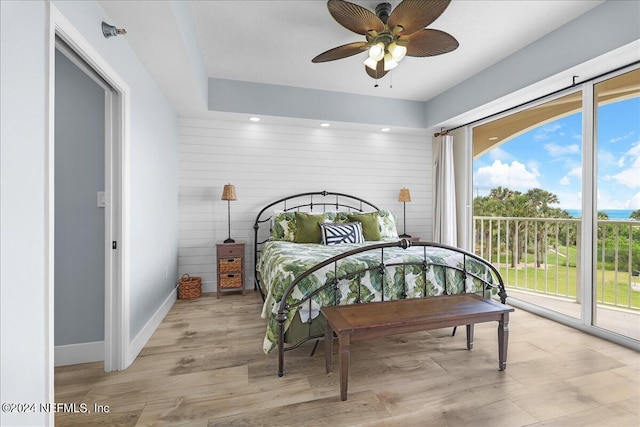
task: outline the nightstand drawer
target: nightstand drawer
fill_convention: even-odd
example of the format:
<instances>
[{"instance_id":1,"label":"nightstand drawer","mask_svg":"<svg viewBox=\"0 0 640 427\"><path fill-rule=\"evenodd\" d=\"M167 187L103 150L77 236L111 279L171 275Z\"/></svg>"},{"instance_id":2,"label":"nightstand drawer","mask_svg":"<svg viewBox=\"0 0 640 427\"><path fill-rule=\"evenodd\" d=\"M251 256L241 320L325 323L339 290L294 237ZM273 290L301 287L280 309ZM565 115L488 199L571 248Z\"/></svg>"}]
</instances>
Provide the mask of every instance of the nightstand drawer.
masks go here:
<instances>
[{"instance_id":1,"label":"nightstand drawer","mask_svg":"<svg viewBox=\"0 0 640 427\"><path fill-rule=\"evenodd\" d=\"M242 272L242 258L238 257L236 258L227 258L219 259L218 264L218 273L235 273Z\"/></svg>"},{"instance_id":2,"label":"nightstand drawer","mask_svg":"<svg viewBox=\"0 0 640 427\"><path fill-rule=\"evenodd\" d=\"M244 249L244 244L221 244L217 246L217 256L220 258L226 257L230 258L235 257L242 257Z\"/></svg>"},{"instance_id":3,"label":"nightstand drawer","mask_svg":"<svg viewBox=\"0 0 640 427\"><path fill-rule=\"evenodd\" d=\"M234 274L219 274L219 281L218 286L221 288L239 288L243 287L242 273L238 273Z\"/></svg>"}]
</instances>

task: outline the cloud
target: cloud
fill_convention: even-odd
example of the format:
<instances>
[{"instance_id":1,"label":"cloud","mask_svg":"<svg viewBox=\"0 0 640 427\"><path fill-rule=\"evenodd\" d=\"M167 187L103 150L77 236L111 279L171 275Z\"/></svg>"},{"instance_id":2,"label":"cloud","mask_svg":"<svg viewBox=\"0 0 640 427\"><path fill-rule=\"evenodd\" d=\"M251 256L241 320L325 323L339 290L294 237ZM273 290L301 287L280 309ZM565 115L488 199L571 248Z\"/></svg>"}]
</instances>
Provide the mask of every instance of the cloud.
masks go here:
<instances>
[{"instance_id":1,"label":"cloud","mask_svg":"<svg viewBox=\"0 0 640 427\"><path fill-rule=\"evenodd\" d=\"M640 142L636 142L627 152L628 155L633 156L640 156Z\"/></svg>"},{"instance_id":2,"label":"cloud","mask_svg":"<svg viewBox=\"0 0 640 427\"><path fill-rule=\"evenodd\" d=\"M624 166L625 162L625 159L633 160L627 169L611 176L610 178L629 188L640 188L640 143L637 143L629 149L619 161L620 165Z\"/></svg>"},{"instance_id":3,"label":"cloud","mask_svg":"<svg viewBox=\"0 0 640 427\"><path fill-rule=\"evenodd\" d=\"M627 209L640 209L640 192L637 192L631 199L626 202L625 207Z\"/></svg>"},{"instance_id":4,"label":"cloud","mask_svg":"<svg viewBox=\"0 0 640 427\"><path fill-rule=\"evenodd\" d=\"M553 157L558 157L566 155L576 154L580 154L580 148L578 144L566 145L561 145L553 143L549 143L544 145L544 147L548 154Z\"/></svg>"},{"instance_id":5,"label":"cloud","mask_svg":"<svg viewBox=\"0 0 640 427\"><path fill-rule=\"evenodd\" d=\"M640 188L640 157L636 158L631 167L611 177L619 183L629 188Z\"/></svg>"},{"instance_id":6,"label":"cloud","mask_svg":"<svg viewBox=\"0 0 640 427\"><path fill-rule=\"evenodd\" d=\"M475 175L475 185L481 188L486 189L494 188L498 186L506 187L515 190L526 190L532 188L539 188L540 184L537 179L538 173L536 170L532 171L528 170L526 166L518 161L514 161L509 164L496 159L490 166L479 167Z\"/></svg>"},{"instance_id":7,"label":"cloud","mask_svg":"<svg viewBox=\"0 0 640 427\"><path fill-rule=\"evenodd\" d=\"M582 204L581 191L573 192L565 192L561 190L556 193L560 202L560 209L581 209Z\"/></svg>"},{"instance_id":8,"label":"cloud","mask_svg":"<svg viewBox=\"0 0 640 427\"><path fill-rule=\"evenodd\" d=\"M616 163L616 166L620 168L624 167L626 162L626 158L623 156L621 157L620 157Z\"/></svg>"},{"instance_id":9,"label":"cloud","mask_svg":"<svg viewBox=\"0 0 640 427\"><path fill-rule=\"evenodd\" d=\"M603 150L599 150L597 154L598 159L598 163L601 165L617 165L620 161L620 159L616 159L615 155L609 151Z\"/></svg>"},{"instance_id":10,"label":"cloud","mask_svg":"<svg viewBox=\"0 0 640 427\"><path fill-rule=\"evenodd\" d=\"M631 131L626 134L621 136L612 138L607 141L610 143L615 143L629 138L633 136L636 133L633 131Z\"/></svg>"},{"instance_id":11,"label":"cloud","mask_svg":"<svg viewBox=\"0 0 640 427\"><path fill-rule=\"evenodd\" d=\"M560 184L566 186L570 185L571 183L571 177L576 177L581 178L582 176L582 167L579 165L571 168L569 172L560 180Z\"/></svg>"},{"instance_id":12,"label":"cloud","mask_svg":"<svg viewBox=\"0 0 640 427\"><path fill-rule=\"evenodd\" d=\"M540 163L536 160L532 159L526 163L526 168L527 168L537 177L541 175L540 172Z\"/></svg>"}]
</instances>

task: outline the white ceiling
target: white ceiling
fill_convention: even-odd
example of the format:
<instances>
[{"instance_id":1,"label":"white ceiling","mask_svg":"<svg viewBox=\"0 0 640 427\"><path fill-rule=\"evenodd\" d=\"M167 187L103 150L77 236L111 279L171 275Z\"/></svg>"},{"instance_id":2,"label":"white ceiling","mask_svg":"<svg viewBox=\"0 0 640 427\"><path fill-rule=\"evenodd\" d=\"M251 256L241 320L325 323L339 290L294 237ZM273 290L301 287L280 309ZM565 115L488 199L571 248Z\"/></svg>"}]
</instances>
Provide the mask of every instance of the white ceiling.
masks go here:
<instances>
[{"instance_id":1,"label":"white ceiling","mask_svg":"<svg viewBox=\"0 0 640 427\"><path fill-rule=\"evenodd\" d=\"M190 2L199 46L206 75L210 77L421 101L426 101L501 60L603 2L592 0L453 0L445 12L429 27L447 32L456 37L461 46L453 52L429 58L406 57L395 70L379 81L379 88L364 70L365 53L344 59L315 65L310 60L321 52L343 44L364 40L363 36L350 32L330 17L324 0L290 1L212 1L198 0ZM126 39L180 115L194 114L195 105L201 108L205 105L203 99L197 100L197 74L187 63L187 50L175 37L183 41L168 1L118 1L102 0L101 4L116 26L127 28ZM380 1L353 1L373 11ZM391 0L394 8L401 1Z\"/></svg>"}]
</instances>

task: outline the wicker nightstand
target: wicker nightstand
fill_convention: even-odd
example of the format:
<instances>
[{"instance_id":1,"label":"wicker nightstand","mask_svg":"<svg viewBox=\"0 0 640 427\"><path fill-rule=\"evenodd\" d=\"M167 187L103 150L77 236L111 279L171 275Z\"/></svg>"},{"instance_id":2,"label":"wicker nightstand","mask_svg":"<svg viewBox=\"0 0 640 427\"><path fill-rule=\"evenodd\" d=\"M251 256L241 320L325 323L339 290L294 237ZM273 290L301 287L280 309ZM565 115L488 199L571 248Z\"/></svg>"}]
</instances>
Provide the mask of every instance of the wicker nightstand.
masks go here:
<instances>
[{"instance_id":1,"label":"wicker nightstand","mask_svg":"<svg viewBox=\"0 0 640 427\"><path fill-rule=\"evenodd\" d=\"M242 242L234 243L220 243L216 244L217 271L217 298L219 298L221 291L240 290L244 296L244 272L245 244Z\"/></svg>"}]
</instances>

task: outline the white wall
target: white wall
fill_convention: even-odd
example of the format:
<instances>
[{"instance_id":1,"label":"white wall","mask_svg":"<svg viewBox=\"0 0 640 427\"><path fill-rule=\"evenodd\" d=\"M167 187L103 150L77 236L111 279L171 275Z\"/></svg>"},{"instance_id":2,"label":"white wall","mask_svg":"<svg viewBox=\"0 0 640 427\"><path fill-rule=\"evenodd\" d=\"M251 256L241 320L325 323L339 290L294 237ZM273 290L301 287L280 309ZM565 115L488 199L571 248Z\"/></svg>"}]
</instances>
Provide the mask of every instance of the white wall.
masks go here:
<instances>
[{"instance_id":1,"label":"white wall","mask_svg":"<svg viewBox=\"0 0 640 427\"><path fill-rule=\"evenodd\" d=\"M0 204L1 247L0 252L0 402L44 402L53 401L51 390L53 378L48 377L48 362L45 357L48 336L45 284L45 196L44 182L46 112L45 93L45 60L46 10L43 2L12 2L0 1L0 8ZM46 413L17 414L1 411L0 425L45 425Z\"/></svg>"},{"instance_id":2,"label":"white wall","mask_svg":"<svg viewBox=\"0 0 640 427\"><path fill-rule=\"evenodd\" d=\"M284 125L270 124L268 118L258 123L249 123L245 116L244 121L180 119L180 227L179 272L203 277L203 290L213 291L216 285L215 245L228 237L227 202L220 200L224 184L235 184L238 200L231 203L231 236L237 241L246 241L246 287L253 288L253 221L261 208L280 198L302 192L327 190L356 195L382 208L393 210L399 217L399 229L402 233L402 204L397 201L400 188L407 187L411 190L412 202L407 204L407 233L428 240L432 239L432 143L425 130L402 134L335 125L329 128L308 125L302 121Z\"/></svg>"},{"instance_id":3,"label":"white wall","mask_svg":"<svg viewBox=\"0 0 640 427\"><path fill-rule=\"evenodd\" d=\"M48 4L43 1L1 1L0 5L1 151L1 296L0 300L1 352L0 398L1 402L42 403L53 402L53 342L49 342L51 326L48 321L45 244L45 161L47 118L47 64ZM55 1L54 5L131 88L130 145L130 297L131 339L139 333L171 293L177 280L178 204L178 127L175 113L123 38L104 39L100 30L101 20L110 20L95 1ZM46 413L0 413L0 425L46 425L50 419Z\"/></svg>"}]
</instances>

